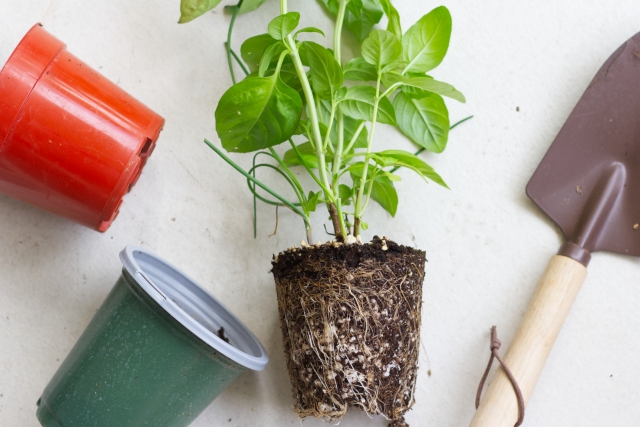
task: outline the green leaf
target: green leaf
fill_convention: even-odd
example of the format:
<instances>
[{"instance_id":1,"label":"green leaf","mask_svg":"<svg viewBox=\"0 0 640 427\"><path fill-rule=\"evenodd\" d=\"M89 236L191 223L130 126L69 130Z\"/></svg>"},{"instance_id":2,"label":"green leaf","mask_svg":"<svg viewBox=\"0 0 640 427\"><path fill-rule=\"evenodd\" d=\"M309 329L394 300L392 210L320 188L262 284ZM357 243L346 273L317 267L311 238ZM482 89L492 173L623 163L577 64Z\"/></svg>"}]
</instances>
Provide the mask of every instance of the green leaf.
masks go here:
<instances>
[{"instance_id":1,"label":"green leaf","mask_svg":"<svg viewBox=\"0 0 640 427\"><path fill-rule=\"evenodd\" d=\"M178 22L181 23L186 23L191 21L216 7L220 2L222 0L181 0L180 8L182 13Z\"/></svg>"},{"instance_id":2,"label":"green leaf","mask_svg":"<svg viewBox=\"0 0 640 427\"><path fill-rule=\"evenodd\" d=\"M316 209L319 199L321 192L316 192L310 191L308 197L307 203L306 203L305 207L308 212L314 212Z\"/></svg>"},{"instance_id":3,"label":"green leaf","mask_svg":"<svg viewBox=\"0 0 640 427\"><path fill-rule=\"evenodd\" d=\"M426 72L438 66L444 58L448 49L449 45L452 28L452 21L450 13L446 7L442 6L436 8L422 18L407 31L403 38L403 50L404 58L408 65L405 68L404 72L412 71L419 72Z\"/></svg>"},{"instance_id":4,"label":"green leaf","mask_svg":"<svg viewBox=\"0 0 640 427\"><path fill-rule=\"evenodd\" d=\"M363 57L359 57L351 60L345 65L344 73L344 77L346 80L359 81L376 81L377 77L377 73L376 69L373 65L368 63Z\"/></svg>"},{"instance_id":5,"label":"green leaf","mask_svg":"<svg viewBox=\"0 0 640 427\"><path fill-rule=\"evenodd\" d=\"M216 130L224 148L231 152L250 152L273 146L284 142L294 134L302 113L302 101L297 91L284 84L278 76L275 74L269 77L254 77L248 78L229 88L219 101L215 114L216 122Z\"/></svg>"},{"instance_id":6,"label":"green leaf","mask_svg":"<svg viewBox=\"0 0 640 427\"><path fill-rule=\"evenodd\" d=\"M396 36L389 32L384 30L376 30L371 32L369 36L364 41L362 45L362 56L368 63L373 65L382 72L395 68L395 64L402 54L402 45L400 41Z\"/></svg>"},{"instance_id":7,"label":"green leaf","mask_svg":"<svg viewBox=\"0 0 640 427\"><path fill-rule=\"evenodd\" d=\"M412 170L418 174L424 179L428 179L446 188L449 188L439 174L437 174L433 168L414 154L403 150L385 150L385 151L374 153L372 155L372 159L382 167L393 166L404 167Z\"/></svg>"},{"instance_id":8,"label":"green leaf","mask_svg":"<svg viewBox=\"0 0 640 427\"><path fill-rule=\"evenodd\" d=\"M360 229L363 230L367 230L369 228L369 224L361 220L360 223Z\"/></svg>"},{"instance_id":9,"label":"green leaf","mask_svg":"<svg viewBox=\"0 0 640 427\"><path fill-rule=\"evenodd\" d=\"M244 0L241 7L240 12L240 14L244 14L252 11L255 10L261 6L265 1L266 0Z\"/></svg>"},{"instance_id":10,"label":"green leaf","mask_svg":"<svg viewBox=\"0 0 640 427\"><path fill-rule=\"evenodd\" d=\"M346 145L352 139L356 132L359 126L362 121L355 120L347 116L343 116L344 132L344 139ZM366 127L363 127L358 136L351 150L352 153L355 148L366 148L368 145L368 132Z\"/></svg>"},{"instance_id":11,"label":"green leaf","mask_svg":"<svg viewBox=\"0 0 640 427\"><path fill-rule=\"evenodd\" d=\"M407 77L393 73L385 73L383 76L383 81L385 86L389 87L394 84L399 83L402 85L408 86L448 97L463 103L466 102L465 96L451 85L447 83L436 80L430 77Z\"/></svg>"},{"instance_id":12,"label":"green leaf","mask_svg":"<svg viewBox=\"0 0 640 427\"><path fill-rule=\"evenodd\" d=\"M374 25L378 23L383 16L383 12L382 8L377 0L351 0L347 6L345 14L344 26L355 35L356 39L361 43L369 34ZM338 14L339 4L336 0L320 0L334 16Z\"/></svg>"},{"instance_id":13,"label":"green leaf","mask_svg":"<svg viewBox=\"0 0 640 427\"><path fill-rule=\"evenodd\" d=\"M339 184L338 190L338 194L341 201L342 206L347 206L351 203L350 200L352 197L353 192L352 188L347 185L343 184Z\"/></svg>"},{"instance_id":14,"label":"green leaf","mask_svg":"<svg viewBox=\"0 0 640 427\"><path fill-rule=\"evenodd\" d=\"M340 66L330 51L317 43L311 42L304 42L300 44L300 48L304 53L308 61L310 69L312 87L320 99L332 99L334 94L343 85L343 73Z\"/></svg>"},{"instance_id":15,"label":"green leaf","mask_svg":"<svg viewBox=\"0 0 640 427\"><path fill-rule=\"evenodd\" d=\"M288 35L292 33L299 24L300 16L299 12L290 12L283 15L278 16L271 21L268 26L268 32L274 39L279 40L284 40Z\"/></svg>"},{"instance_id":16,"label":"green leaf","mask_svg":"<svg viewBox=\"0 0 640 427\"><path fill-rule=\"evenodd\" d=\"M302 85L294 65L293 63L285 63L281 66L280 73L280 77L283 83L292 88L298 92L304 104L305 100Z\"/></svg>"},{"instance_id":17,"label":"green leaf","mask_svg":"<svg viewBox=\"0 0 640 427\"><path fill-rule=\"evenodd\" d=\"M398 39L402 40L402 31L401 27L400 16L397 10L392 4L390 0L380 0L384 12L388 19L387 31L388 31L395 35Z\"/></svg>"},{"instance_id":18,"label":"green leaf","mask_svg":"<svg viewBox=\"0 0 640 427\"><path fill-rule=\"evenodd\" d=\"M318 33L322 35L323 36L325 36L324 32L321 30L315 27L306 27L297 31L294 36L294 40L300 33Z\"/></svg>"},{"instance_id":19,"label":"green leaf","mask_svg":"<svg viewBox=\"0 0 640 427\"><path fill-rule=\"evenodd\" d=\"M301 155L304 162L309 167L315 169L319 168L315 150L309 141L303 143L296 146ZM287 167L299 166L303 164L293 147L285 152L283 157L283 161ZM333 158L330 153L326 153L325 156L326 161L330 162Z\"/></svg>"},{"instance_id":20,"label":"green leaf","mask_svg":"<svg viewBox=\"0 0 640 427\"><path fill-rule=\"evenodd\" d=\"M448 110L441 96L433 93L425 93L424 97L416 98L404 92L399 92L393 100L393 105L395 109L398 128L408 137L414 142L420 146L430 151L438 153L442 152L445 148L447 143L450 126Z\"/></svg>"},{"instance_id":21,"label":"green leaf","mask_svg":"<svg viewBox=\"0 0 640 427\"><path fill-rule=\"evenodd\" d=\"M248 13L255 10L261 6L266 0L244 0L242 4L241 9L239 13L242 14ZM235 5L228 5L223 9L229 13L233 13L237 6Z\"/></svg>"},{"instance_id":22,"label":"green leaf","mask_svg":"<svg viewBox=\"0 0 640 427\"><path fill-rule=\"evenodd\" d=\"M358 120L371 121L376 97L376 89L370 86L353 86L348 89L345 99L340 103L340 107L343 113L348 116ZM379 100L377 119L380 123L395 125L395 113L391 103L386 97Z\"/></svg>"},{"instance_id":23,"label":"green leaf","mask_svg":"<svg viewBox=\"0 0 640 427\"><path fill-rule=\"evenodd\" d=\"M347 88L343 86L344 87L341 87L335 92L334 97L334 102L339 102L343 100L346 96L347 92Z\"/></svg>"},{"instance_id":24,"label":"green leaf","mask_svg":"<svg viewBox=\"0 0 640 427\"><path fill-rule=\"evenodd\" d=\"M397 192L392 181L385 175L381 169L369 166L367 175L369 180L371 176L374 176L371 192L371 198L379 204L394 217L397 211L398 201L398 197ZM362 177L363 162L353 163L349 170L354 183L360 180Z\"/></svg>"},{"instance_id":25,"label":"green leaf","mask_svg":"<svg viewBox=\"0 0 640 427\"><path fill-rule=\"evenodd\" d=\"M244 61L248 66L251 72L255 72L258 71L260 62L266 51L270 46L279 42L268 34L261 34L245 40L241 47L241 55Z\"/></svg>"},{"instance_id":26,"label":"green leaf","mask_svg":"<svg viewBox=\"0 0 640 427\"><path fill-rule=\"evenodd\" d=\"M263 56L260 62L258 73L260 77L265 77L265 72L269 69L273 62L279 58L280 54L284 51L285 47L282 43L279 42L268 47Z\"/></svg>"}]
</instances>

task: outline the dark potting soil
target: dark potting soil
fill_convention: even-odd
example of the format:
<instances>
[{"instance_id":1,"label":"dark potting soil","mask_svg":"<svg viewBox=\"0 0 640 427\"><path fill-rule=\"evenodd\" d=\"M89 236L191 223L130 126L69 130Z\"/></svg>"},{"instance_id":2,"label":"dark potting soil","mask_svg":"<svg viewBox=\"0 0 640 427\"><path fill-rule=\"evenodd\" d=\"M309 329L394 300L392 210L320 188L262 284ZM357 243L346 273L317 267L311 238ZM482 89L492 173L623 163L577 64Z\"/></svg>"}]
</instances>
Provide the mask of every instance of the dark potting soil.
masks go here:
<instances>
[{"instance_id":1,"label":"dark potting soil","mask_svg":"<svg viewBox=\"0 0 640 427\"><path fill-rule=\"evenodd\" d=\"M272 263L276 286L286 359L294 395L294 409L300 417L313 416L333 421L339 420L350 406L359 407L370 414L381 414L394 422L394 426L404 426L403 414L413 405L417 370L425 253L376 236L370 243L346 245L335 242L317 246L290 249L275 256Z\"/></svg>"}]
</instances>

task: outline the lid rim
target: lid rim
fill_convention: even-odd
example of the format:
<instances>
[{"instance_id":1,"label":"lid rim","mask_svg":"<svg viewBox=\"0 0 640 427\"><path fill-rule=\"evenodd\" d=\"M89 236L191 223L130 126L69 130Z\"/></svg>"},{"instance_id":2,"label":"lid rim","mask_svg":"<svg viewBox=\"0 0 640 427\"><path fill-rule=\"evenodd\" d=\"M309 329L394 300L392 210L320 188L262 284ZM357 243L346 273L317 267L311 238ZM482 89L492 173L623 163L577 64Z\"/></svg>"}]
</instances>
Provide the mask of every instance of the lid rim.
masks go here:
<instances>
[{"instance_id":1,"label":"lid rim","mask_svg":"<svg viewBox=\"0 0 640 427\"><path fill-rule=\"evenodd\" d=\"M207 345L236 363L248 369L256 371L263 370L268 362L268 354L260 342L255 336L234 314L209 292L177 268L147 249L132 245L128 245L120 253L120 259L125 269L145 293L151 297L169 315ZM181 281L193 286L218 305L216 314L223 317L242 333L242 337L236 337L252 348L256 349L256 354L251 354L224 341L200 322L195 319L186 312L175 302L161 291L160 287L154 284L149 274L145 274L144 270L135 258L136 254L141 254L166 267L180 277ZM203 299L201 302L206 303ZM208 307L212 308L209 303Z\"/></svg>"}]
</instances>

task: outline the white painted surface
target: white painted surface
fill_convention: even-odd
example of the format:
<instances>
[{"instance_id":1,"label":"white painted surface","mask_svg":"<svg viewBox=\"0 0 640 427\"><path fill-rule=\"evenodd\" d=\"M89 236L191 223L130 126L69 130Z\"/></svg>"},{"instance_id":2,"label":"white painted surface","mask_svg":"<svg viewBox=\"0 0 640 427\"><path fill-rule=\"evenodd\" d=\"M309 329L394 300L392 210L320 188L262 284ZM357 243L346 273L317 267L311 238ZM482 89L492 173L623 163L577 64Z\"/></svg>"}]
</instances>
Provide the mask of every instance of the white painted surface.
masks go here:
<instances>
[{"instance_id":1,"label":"white painted surface","mask_svg":"<svg viewBox=\"0 0 640 427\"><path fill-rule=\"evenodd\" d=\"M229 18L219 10L185 26L177 25L179 0L103 0L0 0L0 64L4 62L24 33L37 21L70 46L69 50L168 119L157 148L135 190L126 197L120 216L109 231L102 235L0 195L0 426L37 427L34 403L120 274L119 251L128 243L144 245L184 269L236 312L266 345L272 359L265 372L244 374L193 423L194 427L217 425L242 426L300 426L290 409L291 399L283 356L272 277L268 274L271 254L301 241L304 234L301 222L283 210L277 236L269 237L274 225L274 211L262 205L259 210L259 239L252 239L252 205L244 180L201 142L205 136L217 142L213 117L216 103L230 83L223 46ZM369 210L367 238L377 233L425 249L429 260L424 288L423 339L417 403L406 419L414 426L465 426L472 418L475 389L487 361L490 325L497 324L503 342L509 343L547 261L561 243L559 233L524 195L525 184L593 75L611 52L640 29L640 9L635 1L552 1L526 2L448 0L455 24L450 53L434 75L456 85L469 99L464 107L449 102L453 121L474 113L475 118L452 132L448 149L442 154L424 156L446 179L453 191L426 184L402 171L399 212L394 220L376 206ZM637 287L640 265L636 259L610 254L595 254L586 283L563 330L527 410L526 426L636 426L640 420L640 331L640 291ZM264 30L278 3L270 0L262 11L245 16L238 21L234 44ZM291 0L291 8L303 11L303 24L327 27L327 20L314 1ZM430 8L424 1L397 2L406 28ZM342 423L351 426L385 426L383 419L370 420L359 411L352 411ZM394 130L383 129L378 140L391 139L401 147L410 147ZM320 238L324 215L316 216L315 231ZM319 420L305 420L304 426L322 426ZM235 157L246 166L249 158Z\"/></svg>"}]
</instances>

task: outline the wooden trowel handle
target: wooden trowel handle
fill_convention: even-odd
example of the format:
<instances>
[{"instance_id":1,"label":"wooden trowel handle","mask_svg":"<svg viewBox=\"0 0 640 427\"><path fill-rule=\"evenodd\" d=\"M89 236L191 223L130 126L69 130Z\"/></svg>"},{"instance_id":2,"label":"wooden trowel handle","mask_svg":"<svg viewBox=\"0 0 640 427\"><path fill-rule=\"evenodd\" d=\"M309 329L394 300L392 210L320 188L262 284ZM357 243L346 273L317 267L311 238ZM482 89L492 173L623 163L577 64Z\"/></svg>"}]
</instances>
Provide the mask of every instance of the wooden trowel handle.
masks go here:
<instances>
[{"instance_id":1,"label":"wooden trowel handle","mask_svg":"<svg viewBox=\"0 0 640 427\"><path fill-rule=\"evenodd\" d=\"M504 358L505 363L511 370L521 389L525 403L529 400L549 354L573 303L586 277L587 269L577 261L561 255L555 255L551 259L515 336ZM501 367L497 372L488 388L469 427L513 427L518 418L518 408L516 396L509 380Z\"/></svg>"}]
</instances>

